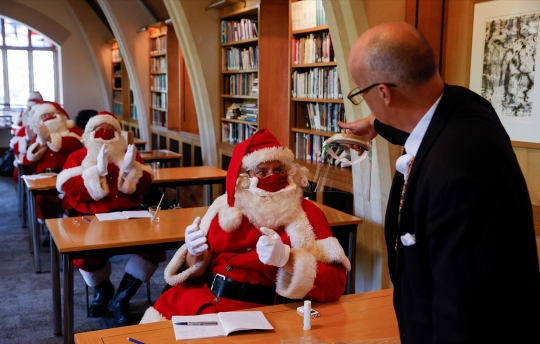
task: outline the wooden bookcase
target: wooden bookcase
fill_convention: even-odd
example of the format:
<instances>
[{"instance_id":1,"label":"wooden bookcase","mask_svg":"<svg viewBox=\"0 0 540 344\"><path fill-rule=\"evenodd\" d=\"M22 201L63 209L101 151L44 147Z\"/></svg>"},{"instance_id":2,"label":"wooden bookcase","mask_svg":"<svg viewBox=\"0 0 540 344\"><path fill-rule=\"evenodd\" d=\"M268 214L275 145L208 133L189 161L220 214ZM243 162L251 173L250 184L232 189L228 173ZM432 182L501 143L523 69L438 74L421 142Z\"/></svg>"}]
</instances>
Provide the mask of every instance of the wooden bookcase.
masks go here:
<instances>
[{"instance_id":1,"label":"wooden bookcase","mask_svg":"<svg viewBox=\"0 0 540 344\"><path fill-rule=\"evenodd\" d=\"M112 77L111 82L112 95L111 102L112 105L111 112L121 119L127 119L131 118L131 109L130 105L132 102L130 98L129 81L128 75L116 40L112 39L109 43L111 44Z\"/></svg>"},{"instance_id":2,"label":"wooden bookcase","mask_svg":"<svg viewBox=\"0 0 540 344\"><path fill-rule=\"evenodd\" d=\"M150 79L151 104L150 109L150 123L154 126L162 127L171 130L179 131L179 85L178 81L179 69L179 45L172 25L159 23L153 26L148 29L149 35L149 43L150 67L149 71Z\"/></svg>"}]
</instances>

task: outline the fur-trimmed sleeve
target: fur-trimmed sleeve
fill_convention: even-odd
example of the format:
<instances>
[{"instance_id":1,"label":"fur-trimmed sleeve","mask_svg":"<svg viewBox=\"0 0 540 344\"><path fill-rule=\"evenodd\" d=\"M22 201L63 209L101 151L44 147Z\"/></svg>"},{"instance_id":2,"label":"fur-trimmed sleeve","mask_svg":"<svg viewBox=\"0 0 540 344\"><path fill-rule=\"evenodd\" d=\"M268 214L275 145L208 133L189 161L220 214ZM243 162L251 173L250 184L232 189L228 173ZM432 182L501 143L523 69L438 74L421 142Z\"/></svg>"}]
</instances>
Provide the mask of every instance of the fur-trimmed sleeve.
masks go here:
<instances>
[{"instance_id":1,"label":"fur-trimmed sleeve","mask_svg":"<svg viewBox=\"0 0 540 344\"><path fill-rule=\"evenodd\" d=\"M143 159L140 156L138 152L136 152L136 160L133 168L129 172L125 172L122 165L120 168L120 172L119 176L124 176L118 178L118 190L126 194L132 194L136 192L140 194L144 194L150 189L153 178L153 171L151 166L145 164Z\"/></svg>"}]
</instances>

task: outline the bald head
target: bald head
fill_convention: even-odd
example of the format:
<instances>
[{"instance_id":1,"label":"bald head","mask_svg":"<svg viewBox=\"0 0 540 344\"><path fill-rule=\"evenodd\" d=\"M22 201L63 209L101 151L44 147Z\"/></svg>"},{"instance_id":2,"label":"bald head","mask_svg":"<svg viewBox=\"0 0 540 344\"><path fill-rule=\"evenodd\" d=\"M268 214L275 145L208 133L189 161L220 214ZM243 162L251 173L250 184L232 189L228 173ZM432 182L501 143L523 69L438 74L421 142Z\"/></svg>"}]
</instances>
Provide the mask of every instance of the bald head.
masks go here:
<instances>
[{"instance_id":1,"label":"bald head","mask_svg":"<svg viewBox=\"0 0 540 344\"><path fill-rule=\"evenodd\" d=\"M352 47L348 64L353 78L358 85L358 75L362 77L369 84L381 82L398 84L402 88L412 88L423 85L437 74L437 70L434 53L424 36L413 26L404 22L387 22L369 29L360 36Z\"/></svg>"}]
</instances>

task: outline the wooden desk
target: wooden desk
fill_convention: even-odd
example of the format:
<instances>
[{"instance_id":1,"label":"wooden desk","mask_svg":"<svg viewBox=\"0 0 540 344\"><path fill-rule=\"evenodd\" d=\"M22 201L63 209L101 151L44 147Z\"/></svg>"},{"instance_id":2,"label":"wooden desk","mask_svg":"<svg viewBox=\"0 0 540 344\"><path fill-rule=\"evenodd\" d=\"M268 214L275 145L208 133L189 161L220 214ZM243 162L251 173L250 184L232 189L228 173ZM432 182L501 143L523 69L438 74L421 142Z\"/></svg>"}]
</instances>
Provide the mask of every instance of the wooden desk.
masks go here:
<instances>
[{"instance_id":1,"label":"wooden desk","mask_svg":"<svg viewBox=\"0 0 540 344\"><path fill-rule=\"evenodd\" d=\"M221 184L224 191L227 172L224 170L211 166L200 166L198 167L182 167L158 169L154 170L154 179L152 184L161 187L172 187L176 188L176 200L179 201L179 186L194 185L201 185L205 186L207 195L206 200L206 205L210 205L213 201L211 184Z\"/></svg>"},{"instance_id":2,"label":"wooden desk","mask_svg":"<svg viewBox=\"0 0 540 344\"><path fill-rule=\"evenodd\" d=\"M134 138L134 142L133 143L139 151L140 150L144 150L147 143L147 142L142 140L138 138Z\"/></svg>"},{"instance_id":3,"label":"wooden desk","mask_svg":"<svg viewBox=\"0 0 540 344\"><path fill-rule=\"evenodd\" d=\"M182 156L181 154L177 153L167 150L153 150L149 151L139 151L141 158L148 164L155 162L162 164L170 163L175 167L180 167L180 163Z\"/></svg>"},{"instance_id":4,"label":"wooden desk","mask_svg":"<svg viewBox=\"0 0 540 344\"><path fill-rule=\"evenodd\" d=\"M30 227L30 234L34 257L34 269L36 273L41 272L40 251L40 246L41 242L40 237L40 230L37 217L36 200L36 195L49 194L57 194L56 185L57 176L42 179L32 180L23 177L24 183L26 187L28 206L28 212Z\"/></svg>"},{"instance_id":5,"label":"wooden desk","mask_svg":"<svg viewBox=\"0 0 540 344\"><path fill-rule=\"evenodd\" d=\"M320 312L321 317L312 319L310 331L303 331L302 317L296 313L296 308L302 303L294 303L250 309L262 311L274 329L269 331L236 331L225 337L176 341L171 321L165 321L154 323L129 326L75 334L75 343L80 344L100 343L113 344L127 343L126 338L131 337L148 344L153 343L168 344L189 343L279 343L285 339L307 336L316 337L329 343L348 342L355 340L399 337L399 332L392 302L393 288L378 291L342 296L338 302L321 304L313 302L312 307Z\"/></svg>"},{"instance_id":6,"label":"wooden desk","mask_svg":"<svg viewBox=\"0 0 540 344\"><path fill-rule=\"evenodd\" d=\"M88 217L93 220L90 224L79 217L45 220L51 235L51 260L52 278L54 334L58 335L62 333L61 324L60 277L59 269L60 253L63 257L64 289L64 343L73 343L74 314L73 307L73 259L99 254L124 254L137 252L143 249L159 250L178 249L183 242L185 228L192 223L193 219L198 216L203 217L209 207L195 207L160 211L160 221L152 224L149 219L136 219L98 222L93 216ZM315 203L323 210L335 234L339 234L342 227L347 234L353 231L356 239L356 230L357 224L362 223L362 219L346 214L329 207ZM354 267L355 245L349 245L348 256L351 262L352 267ZM354 268L348 275L348 287L354 280ZM72 220L77 219L77 224Z\"/></svg>"}]
</instances>

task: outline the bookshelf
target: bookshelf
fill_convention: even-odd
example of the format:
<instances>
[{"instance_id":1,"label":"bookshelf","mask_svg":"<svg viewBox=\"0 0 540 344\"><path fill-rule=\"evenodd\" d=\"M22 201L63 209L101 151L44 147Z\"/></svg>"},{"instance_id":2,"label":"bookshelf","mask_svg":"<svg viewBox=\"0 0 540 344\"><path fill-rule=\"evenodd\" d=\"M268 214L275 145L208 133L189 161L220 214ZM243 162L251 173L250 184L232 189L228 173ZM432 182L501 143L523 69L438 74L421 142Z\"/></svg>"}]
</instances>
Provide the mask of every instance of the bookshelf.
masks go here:
<instances>
[{"instance_id":1,"label":"bookshelf","mask_svg":"<svg viewBox=\"0 0 540 344\"><path fill-rule=\"evenodd\" d=\"M111 103L112 105L111 112L121 119L131 118L129 80L127 73L118 45L117 41L114 39L108 42L111 44L111 51L112 75L111 84L112 96Z\"/></svg>"},{"instance_id":2,"label":"bookshelf","mask_svg":"<svg viewBox=\"0 0 540 344\"><path fill-rule=\"evenodd\" d=\"M150 123L155 126L171 130L179 131L179 99L178 95L179 89L178 79L179 69L179 47L176 35L171 24L160 23L149 28L149 48L150 64L149 68L151 101L150 112Z\"/></svg>"},{"instance_id":3,"label":"bookshelf","mask_svg":"<svg viewBox=\"0 0 540 344\"><path fill-rule=\"evenodd\" d=\"M259 119L259 103L258 99L259 89L259 6L253 6L248 8L221 15L220 36L220 51L222 63L220 69L220 108L221 142L227 144L234 145L243 141L258 129Z\"/></svg>"}]
</instances>

